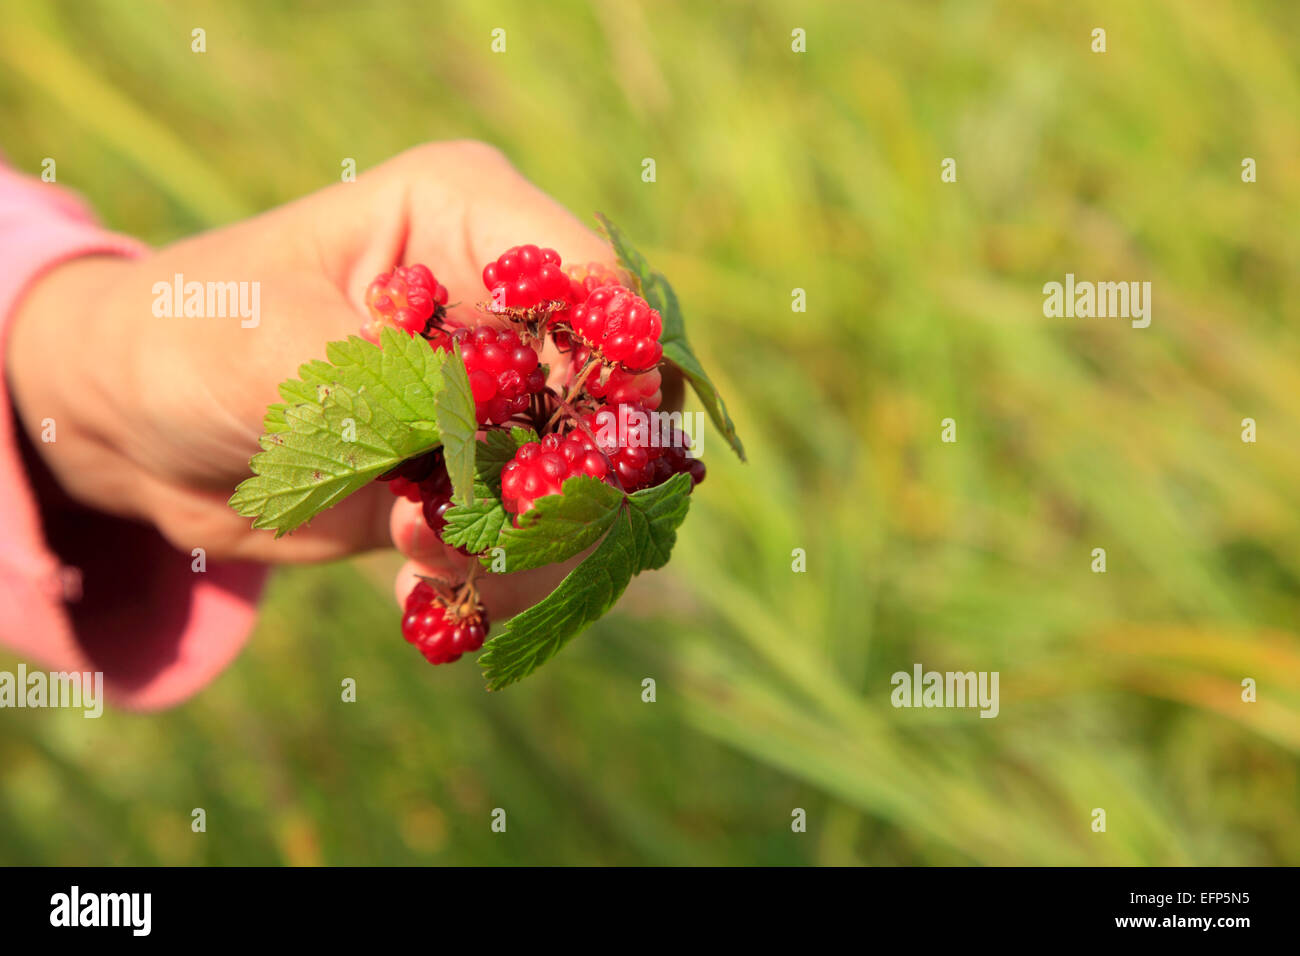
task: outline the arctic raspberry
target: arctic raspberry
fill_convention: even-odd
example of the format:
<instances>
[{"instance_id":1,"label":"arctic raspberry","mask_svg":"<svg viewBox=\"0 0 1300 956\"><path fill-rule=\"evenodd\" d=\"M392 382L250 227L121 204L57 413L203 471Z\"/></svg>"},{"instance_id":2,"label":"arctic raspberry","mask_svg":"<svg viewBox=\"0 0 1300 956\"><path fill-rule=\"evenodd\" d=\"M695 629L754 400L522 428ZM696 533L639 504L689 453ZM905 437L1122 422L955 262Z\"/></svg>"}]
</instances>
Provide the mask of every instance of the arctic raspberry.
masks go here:
<instances>
[{"instance_id":1,"label":"arctic raspberry","mask_svg":"<svg viewBox=\"0 0 1300 956\"><path fill-rule=\"evenodd\" d=\"M518 310L523 311L558 307L569 300L571 289L570 278L562 271L559 253L530 244L512 247L483 269L482 280L491 296L490 309L494 311Z\"/></svg>"},{"instance_id":2,"label":"arctic raspberry","mask_svg":"<svg viewBox=\"0 0 1300 956\"><path fill-rule=\"evenodd\" d=\"M452 487L448 476L445 482L420 486L420 498L423 518L430 529L440 536L447 523L445 514L452 506Z\"/></svg>"},{"instance_id":3,"label":"arctic raspberry","mask_svg":"<svg viewBox=\"0 0 1300 956\"><path fill-rule=\"evenodd\" d=\"M548 321L548 331L559 349L567 352L572 346L572 339L568 330L573 308L583 303L592 291L602 286L629 286L630 282L621 271L617 271L599 262L593 262L585 265L571 265L564 270L570 282L569 292L564 307L553 311Z\"/></svg>"},{"instance_id":4,"label":"arctic raspberry","mask_svg":"<svg viewBox=\"0 0 1300 956\"><path fill-rule=\"evenodd\" d=\"M658 364L662 356L662 347L659 340L662 329L662 318L644 299L622 286L602 286L591 292L583 302L572 309L568 323L576 340L589 348L602 363L614 365L636 372L648 371Z\"/></svg>"},{"instance_id":5,"label":"arctic raspberry","mask_svg":"<svg viewBox=\"0 0 1300 956\"><path fill-rule=\"evenodd\" d=\"M594 436L599 449L605 452L613 466L613 472L625 492L631 492L658 485L681 472L689 473L693 479L692 487L704 480L706 469L701 459L691 457L688 450L691 446L689 437L675 425L660 430L654 427L648 409L637 405L614 407L607 405L581 418L582 425Z\"/></svg>"},{"instance_id":6,"label":"arctic raspberry","mask_svg":"<svg viewBox=\"0 0 1300 956\"><path fill-rule=\"evenodd\" d=\"M540 365L537 352L523 342L514 330L481 326L475 329L459 329L451 334L449 341L459 344L468 375L479 424L503 424L527 409L532 395L539 393L546 387L546 375Z\"/></svg>"},{"instance_id":7,"label":"arctic raspberry","mask_svg":"<svg viewBox=\"0 0 1300 956\"><path fill-rule=\"evenodd\" d=\"M636 404L651 410L657 409L662 401L662 376L657 367L644 372L631 372L617 366L603 368L600 373L590 375L582 386L590 396L611 405ZM574 379L586 365L591 355L590 349L582 346L574 350L572 359L570 381Z\"/></svg>"},{"instance_id":8,"label":"arctic raspberry","mask_svg":"<svg viewBox=\"0 0 1300 956\"><path fill-rule=\"evenodd\" d=\"M478 650L483 644L489 625L486 610L481 603L470 607L456 607L448 605L428 582L420 580L406 598L402 623L402 632L405 639L416 646L431 664L451 663L459 659L463 653Z\"/></svg>"},{"instance_id":9,"label":"arctic raspberry","mask_svg":"<svg viewBox=\"0 0 1300 956\"><path fill-rule=\"evenodd\" d=\"M542 438L540 442L530 442L520 447L511 461L504 466L501 473L502 503L506 510L516 515L523 514L534 507L536 499L548 495L561 493L564 480L580 474L603 480L609 471L607 462L590 437L579 431L574 431L563 437L553 433Z\"/></svg>"},{"instance_id":10,"label":"arctic raspberry","mask_svg":"<svg viewBox=\"0 0 1300 956\"><path fill-rule=\"evenodd\" d=\"M378 342L380 329L385 326L403 329L413 336L426 333L432 320L443 316L448 299L448 290L439 283L428 268L420 263L406 267L398 267L377 277L368 287L365 298L370 317L362 327L363 336L373 342Z\"/></svg>"}]
</instances>

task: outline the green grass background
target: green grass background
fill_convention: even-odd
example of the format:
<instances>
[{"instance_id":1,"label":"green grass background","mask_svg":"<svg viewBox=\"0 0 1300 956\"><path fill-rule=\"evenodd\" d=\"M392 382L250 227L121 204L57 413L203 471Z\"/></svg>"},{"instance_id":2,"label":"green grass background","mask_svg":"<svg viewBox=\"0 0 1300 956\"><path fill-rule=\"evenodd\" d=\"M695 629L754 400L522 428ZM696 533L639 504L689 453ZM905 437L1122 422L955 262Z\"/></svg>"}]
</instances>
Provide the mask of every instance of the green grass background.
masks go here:
<instances>
[{"instance_id":1,"label":"green grass background","mask_svg":"<svg viewBox=\"0 0 1300 956\"><path fill-rule=\"evenodd\" d=\"M0 724L0 863L1294 864L1300 861L1300 512L1300 272L1300 6L1287 2L719 2L186 3L22 0L5 6L0 34L0 147L24 169L57 156L60 182L84 192L109 224L160 244L291 199L337 180L343 156L366 168L419 141L472 136L499 144L530 178L578 212L606 211L676 284L696 348L728 400L752 462L743 467L716 441L670 567L636 582L618 608L526 683L489 696L474 666L427 669L399 638L384 559L284 571L276 576L255 638L235 666L191 703L157 716L6 711ZM1001 715L891 709L889 675L919 660L928 668L1001 672ZM1041 285L1064 275L1153 282L1153 324L1043 318ZM339 703L342 677L357 678L360 702ZM1090 573L1092 547L1108 549L1108 573ZM190 833L191 808L207 809L208 833ZM1107 28L1109 52L1090 53L1090 31ZM940 161L958 159L958 183L940 183ZM1241 678L1258 680L1259 702L1240 702ZM191 28L207 29L207 54L190 53ZM943 417L957 419L958 443L938 441ZM492 808L507 808L507 834L489 831ZM1258 444L1239 440L1243 417L1258 421ZM489 52L492 28L507 29L507 53ZM640 702L644 676L658 680L658 703ZM792 288L807 289L807 313L790 313ZM1244 156L1258 160L1258 183L1240 181ZM808 53L790 52L793 27L807 30ZM791 573L794 547L807 549L808 573ZM808 833L790 831L795 807L808 810ZM640 181L645 156L657 159L658 182ZM1107 833L1089 829L1095 807L1108 811Z\"/></svg>"}]
</instances>

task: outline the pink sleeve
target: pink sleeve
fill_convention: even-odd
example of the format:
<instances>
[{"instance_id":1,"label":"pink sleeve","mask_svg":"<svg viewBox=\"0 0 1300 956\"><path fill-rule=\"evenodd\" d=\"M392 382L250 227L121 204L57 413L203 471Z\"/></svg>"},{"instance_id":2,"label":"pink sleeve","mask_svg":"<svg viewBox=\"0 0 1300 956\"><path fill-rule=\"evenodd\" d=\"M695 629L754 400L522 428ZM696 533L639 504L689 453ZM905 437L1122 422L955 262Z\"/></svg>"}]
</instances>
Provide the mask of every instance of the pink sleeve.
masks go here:
<instances>
[{"instance_id":1,"label":"pink sleeve","mask_svg":"<svg viewBox=\"0 0 1300 956\"><path fill-rule=\"evenodd\" d=\"M0 643L35 666L53 671L102 671L106 696L118 705L136 709L158 709L184 700L213 679L238 654L252 626L266 571L253 563L208 564L205 574L191 571L192 557L173 548L151 527L76 508L56 488L15 419L6 382L0 375L0 610ZM149 252L143 243L99 229L82 202L61 188L0 166L0 355L7 348L9 326L20 296L43 272L68 259L93 254L140 256Z\"/></svg>"}]
</instances>

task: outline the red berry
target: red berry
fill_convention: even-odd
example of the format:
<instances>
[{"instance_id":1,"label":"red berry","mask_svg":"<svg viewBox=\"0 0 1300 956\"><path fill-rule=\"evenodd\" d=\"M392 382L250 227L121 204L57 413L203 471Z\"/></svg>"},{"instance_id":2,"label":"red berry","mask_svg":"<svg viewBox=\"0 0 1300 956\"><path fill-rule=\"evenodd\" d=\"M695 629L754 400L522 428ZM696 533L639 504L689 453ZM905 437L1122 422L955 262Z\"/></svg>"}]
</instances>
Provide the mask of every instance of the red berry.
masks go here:
<instances>
[{"instance_id":1,"label":"red berry","mask_svg":"<svg viewBox=\"0 0 1300 956\"><path fill-rule=\"evenodd\" d=\"M530 442L520 447L511 461L504 466L501 472L502 501L506 510L517 516L533 508L537 498L561 493L564 480L577 475L586 475L599 479L606 478L609 465L592 440L581 431L574 431L565 436L550 433L539 442Z\"/></svg>"},{"instance_id":2,"label":"red berry","mask_svg":"<svg viewBox=\"0 0 1300 956\"><path fill-rule=\"evenodd\" d=\"M431 664L453 663L464 653L478 650L483 644L489 625L486 609L479 603L471 610L457 610L449 607L428 582L420 580L406 598L402 623L403 638L416 646Z\"/></svg>"},{"instance_id":3,"label":"red berry","mask_svg":"<svg viewBox=\"0 0 1300 956\"><path fill-rule=\"evenodd\" d=\"M529 310L567 301L570 291L570 280L561 268L560 256L553 250L540 248L534 244L512 247L483 269L482 280L491 297L490 310L499 311L510 309Z\"/></svg>"},{"instance_id":4,"label":"red berry","mask_svg":"<svg viewBox=\"0 0 1300 956\"><path fill-rule=\"evenodd\" d=\"M368 287L365 298L369 317L360 330L368 341L378 342L380 329L385 326L403 329L413 336L424 333L435 316L439 318L444 314L448 296L448 290L438 282L426 265L416 264L406 267L397 267L389 272L380 274Z\"/></svg>"},{"instance_id":5,"label":"red berry","mask_svg":"<svg viewBox=\"0 0 1300 956\"><path fill-rule=\"evenodd\" d=\"M571 310L568 323L578 342L591 348L604 363L635 371L648 371L658 364L663 354L659 339L662 329L661 317L643 298L620 286L603 286L593 290L582 303Z\"/></svg>"},{"instance_id":6,"label":"red berry","mask_svg":"<svg viewBox=\"0 0 1300 956\"><path fill-rule=\"evenodd\" d=\"M582 422L595 438L599 448L607 455L624 490L629 493L660 484L678 473L687 472L693 478L692 488L705 477L705 467L702 461L689 455L690 439L674 424L657 428L650 410L642 406L630 404L617 407L606 405L584 416Z\"/></svg>"},{"instance_id":7,"label":"red berry","mask_svg":"<svg viewBox=\"0 0 1300 956\"><path fill-rule=\"evenodd\" d=\"M591 374L584 383L584 390L594 398L601 399L607 405L635 404L650 410L657 410L662 400L661 384L663 379L658 368L635 373L616 366L607 367L600 372ZM570 384L590 358L590 350L583 345L574 350L571 365Z\"/></svg>"},{"instance_id":8,"label":"red berry","mask_svg":"<svg viewBox=\"0 0 1300 956\"><path fill-rule=\"evenodd\" d=\"M391 480L389 484L389 488L395 496L406 498L413 501L419 501L418 483L412 482L400 476Z\"/></svg>"},{"instance_id":9,"label":"red berry","mask_svg":"<svg viewBox=\"0 0 1300 956\"><path fill-rule=\"evenodd\" d=\"M438 472L418 485L423 518L429 528L440 537L447 524L446 513L452 506L452 485L443 462ZM454 550L468 557L471 553L461 546Z\"/></svg>"},{"instance_id":10,"label":"red berry","mask_svg":"<svg viewBox=\"0 0 1300 956\"><path fill-rule=\"evenodd\" d=\"M418 499L421 503L424 520L433 531L440 535L446 523L445 512L451 506L452 484L439 448L438 455L439 459L437 469L428 477L418 484Z\"/></svg>"},{"instance_id":11,"label":"red berry","mask_svg":"<svg viewBox=\"0 0 1300 956\"><path fill-rule=\"evenodd\" d=\"M553 338L560 349L567 350L572 345L569 333L560 327L567 327L574 307L583 303L592 291L603 286L617 286L630 287L630 282L620 270L614 270L600 262L593 262L586 265L568 266L565 271L570 281L570 289L566 307L554 312L548 322Z\"/></svg>"},{"instance_id":12,"label":"red berry","mask_svg":"<svg viewBox=\"0 0 1300 956\"><path fill-rule=\"evenodd\" d=\"M474 329L457 329L450 336L445 346L434 346L450 348L452 342L459 344L475 402L478 424L503 424L527 409L532 395L543 391L546 385L546 376L536 352L524 343L513 329L497 329L487 326L480 326Z\"/></svg>"}]
</instances>

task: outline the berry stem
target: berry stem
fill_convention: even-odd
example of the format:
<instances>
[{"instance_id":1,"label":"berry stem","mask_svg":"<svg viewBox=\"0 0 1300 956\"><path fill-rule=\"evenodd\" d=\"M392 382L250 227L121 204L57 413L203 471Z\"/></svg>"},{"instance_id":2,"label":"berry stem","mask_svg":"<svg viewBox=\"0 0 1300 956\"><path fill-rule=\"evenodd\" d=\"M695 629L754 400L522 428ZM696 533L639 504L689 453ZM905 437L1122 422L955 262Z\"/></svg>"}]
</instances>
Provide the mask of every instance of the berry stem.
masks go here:
<instances>
[{"instance_id":1,"label":"berry stem","mask_svg":"<svg viewBox=\"0 0 1300 956\"><path fill-rule=\"evenodd\" d=\"M473 610L478 605L478 595L475 580L481 570L481 565L476 559L468 570L465 581L456 591L451 605L459 615L463 615Z\"/></svg>"},{"instance_id":2,"label":"berry stem","mask_svg":"<svg viewBox=\"0 0 1300 956\"><path fill-rule=\"evenodd\" d=\"M563 415L575 421L579 421L581 417L576 409L568 402L556 396L557 407L555 412L538 433L543 436L550 432L552 425Z\"/></svg>"},{"instance_id":3,"label":"berry stem","mask_svg":"<svg viewBox=\"0 0 1300 956\"><path fill-rule=\"evenodd\" d=\"M570 387L564 398L560 399L559 407L546 424L544 430L548 429L557 421L561 414L567 412L573 416L571 405L578 395L589 376L601 364L593 357L586 364Z\"/></svg>"}]
</instances>

